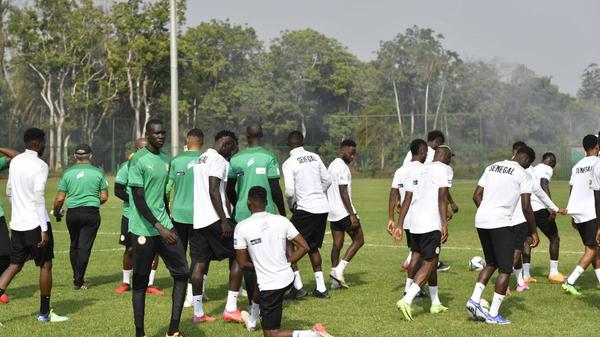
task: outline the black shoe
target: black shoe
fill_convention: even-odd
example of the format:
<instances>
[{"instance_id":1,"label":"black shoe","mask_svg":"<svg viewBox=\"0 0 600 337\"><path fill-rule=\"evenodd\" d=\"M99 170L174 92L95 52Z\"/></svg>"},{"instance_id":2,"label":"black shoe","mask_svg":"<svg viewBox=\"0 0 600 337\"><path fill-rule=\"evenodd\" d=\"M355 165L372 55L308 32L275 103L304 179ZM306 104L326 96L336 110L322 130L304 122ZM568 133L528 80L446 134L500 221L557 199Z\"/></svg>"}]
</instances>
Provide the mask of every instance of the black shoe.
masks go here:
<instances>
[{"instance_id":1,"label":"black shoe","mask_svg":"<svg viewBox=\"0 0 600 337\"><path fill-rule=\"evenodd\" d=\"M298 300L303 298L307 296L309 292L304 289L305 288L297 289L293 287L292 287L292 289L284 296L284 300Z\"/></svg>"},{"instance_id":2,"label":"black shoe","mask_svg":"<svg viewBox=\"0 0 600 337\"><path fill-rule=\"evenodd\" d=\"M319 298L325 299L329 299L331 297L326 289L324 292L319 292L319 291L315 289L312 293L312 296Z\"/></svg>"},{"instance_id":3,"label":"black shoe","mask_svg":"<svg viewBox=\"0 0 600 337\"><path fill-rule=\"evenodd\" d=\"M441 261L438 262L437 271L440 272L444 272L449 270L450 269L450 265L448 265Z\"/></svg>"}]
</instances>

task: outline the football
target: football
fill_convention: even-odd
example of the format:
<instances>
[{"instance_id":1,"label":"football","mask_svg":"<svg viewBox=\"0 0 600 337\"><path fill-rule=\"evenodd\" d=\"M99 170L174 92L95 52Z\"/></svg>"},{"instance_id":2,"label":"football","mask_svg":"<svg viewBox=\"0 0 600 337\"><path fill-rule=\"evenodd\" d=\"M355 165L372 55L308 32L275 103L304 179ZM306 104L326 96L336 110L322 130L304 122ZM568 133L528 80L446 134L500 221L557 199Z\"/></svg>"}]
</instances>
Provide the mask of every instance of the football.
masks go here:
<instances>
[{"instance_id":1,"label":"football","mask_svg":"<svg viewBox=\"0 0 600 337\"><path fill-rule=\"evenodd\" d=\"M480 271L484 268L486 264L484 259L480 256L474 256L469 262L469 270L474 271Z\"/></svg>"}]
</instances>

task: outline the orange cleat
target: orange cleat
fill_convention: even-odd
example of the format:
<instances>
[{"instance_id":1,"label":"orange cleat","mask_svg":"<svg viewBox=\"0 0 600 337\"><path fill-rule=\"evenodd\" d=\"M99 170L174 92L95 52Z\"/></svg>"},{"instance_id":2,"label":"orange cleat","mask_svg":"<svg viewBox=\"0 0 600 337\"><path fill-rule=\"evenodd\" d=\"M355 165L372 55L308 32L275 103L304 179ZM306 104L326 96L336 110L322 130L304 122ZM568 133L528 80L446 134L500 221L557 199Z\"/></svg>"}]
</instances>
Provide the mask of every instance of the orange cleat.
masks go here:
<instances>
[{"instance_id":1,"label":"orange cleat","mask_svg":"<svg viewBox=\"0 0 600 337\"><path fill-rule=\"evenodd\" d=\"M9 302L9 298L6 294L2 294L0 297L0 302L4 304L7 304Z\"/></svg>"},{"instance_id":2,"label":"orange cleat","mask_svg":"<svg viewBox=\"0 0 600 337\"><path fill-rule=\"evenodd\" d=\"M200 316L193 316L192 323L194 324L198 324L202 323L215 321L216 319L215 317L209 316L205 314L206 315Z\"/></svg>"},{"instance_id":3,"label":"orange cleat","mask_svg":"<svg viewBox=\"0 0 600 337\"><path fill-rule=\"evenodd\" d=\"M547 278L550 283L559 284L564 283L566 279L566 278L563 274L559 273L558 274L552 275L548 275L548 277Z\"/></svg>"},{"instance_id":4,"label":"orange cleat","mask_svg":"<svg viewBox=\"0 0 600 337\"><path fill-rule=\"evenodd\" d=\"M224 321L227 321L239 323L244 323L241 313L242 312L238 309L234 310L236 311L224 311L222 316Z\"/></svg>"},{"instance_id":5,"label":"orange cleat","mask_svg":"<svg viewBox=\"0 0 600 337\"><path fill-rule=\"evenodd\" d=\"M148 294L152 294L156 295L163 296L166 294L155 286L153 285L151 285L147 287L146 291Z\"/></svg>"},{"instance_id":6,"label":"orange cleat","mask_svg":"<svg viewBox=\"0 0 600 337\"><path fill-rule=\"evenodd\" d=\"M130 290L130 285L126 283L122 283L115 291L120 294L126 292Z\"/></svg>"},{"instance_id":7,"label":"orange cleat","mask_svg":"<svg viewBox=\"0 0 600 337\"><path fill-rule=\"evenodd\" d=\"M532 277L527 277L529 278L525 278L524 281L527 284L533 283L537 283L537 279L536 279Z\"/></svg>"}]
</instances>

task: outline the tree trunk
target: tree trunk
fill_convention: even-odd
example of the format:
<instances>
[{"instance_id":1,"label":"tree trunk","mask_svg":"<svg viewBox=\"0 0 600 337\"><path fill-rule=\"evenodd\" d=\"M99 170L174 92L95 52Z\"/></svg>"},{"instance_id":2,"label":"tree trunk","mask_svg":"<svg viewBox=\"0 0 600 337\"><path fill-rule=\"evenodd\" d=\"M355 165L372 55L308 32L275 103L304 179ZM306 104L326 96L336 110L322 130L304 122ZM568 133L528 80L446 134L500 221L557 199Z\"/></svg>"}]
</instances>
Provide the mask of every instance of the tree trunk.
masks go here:
<instances>
[{"instance_id":1,"label":"tree trunk","mask_svg":"<svg viewBox=\"0 0 600 337\"><path fill-rule=\"evenodd\" d=\"M56 124L56 144L55 167L55 171L62 171L62 164L64 159L62 150L64 125L65 117L61 115L57 117Z\"/></svg>"},{"instance_id":2,"label":"tree trunk","mask_svg":"<svg viewBox=\"0 0 600 337\"><path fill-rule=\"evenodd\" d=\"M417 108L416 103L415 93L414 92L411 96L412 100L412 103L411 116L410 134L411 138L414 134L415 124L415 112Z\"/></svg>"},{"instance_id":3,"label":"tree trunk","mask_svg":"<svg viewBox=\"0 0 600 337\"><path fill-rule=\"evenodd\" d=\"M424 110L424 133L427 133L428 131L428 103L429 91L430 85L427 81L425 93Z\"/></svg>"},{"instance_id":4,"label":"tree trunk","mask_svg":"<svg viewBox=\"0 0 600 337\"><path fill-rule=\"evenodd\" d=\"M442 86L436 109L434 120L434 122L433 129L437 129L438 115L439 117L440 108L442 104L444 94L446 83L446 81L444 81L442 85Z\"/></svg>"},{"instance_id":5,"label":"tree trunk","mask_svg":"<svg viewBox=\"0 0 600 337\"><path fill-rule=\"evenodd\" d=\"M399 99L398 92L395 80L392 81L393 85L394 93L396 109L398 119L399 127L400 134L403 139L404 136L402 121L401 114L399 103Z\"/></svg>"}]
</instances>

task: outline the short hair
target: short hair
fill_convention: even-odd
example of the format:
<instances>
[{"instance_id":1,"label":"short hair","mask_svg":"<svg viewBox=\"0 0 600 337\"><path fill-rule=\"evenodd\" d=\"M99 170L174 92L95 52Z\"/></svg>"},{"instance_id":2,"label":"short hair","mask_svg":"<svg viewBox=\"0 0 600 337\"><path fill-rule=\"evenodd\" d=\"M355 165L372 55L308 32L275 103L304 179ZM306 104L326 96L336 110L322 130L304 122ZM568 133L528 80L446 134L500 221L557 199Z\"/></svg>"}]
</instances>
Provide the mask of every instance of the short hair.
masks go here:
<instances>
[{"instance_id":1,"label":"short hair","mask_svg":"<svg viewBox=\"0 0 600 337\"><path fill-rule=\"evenodd\" d=\"M556 162L556 157L554 153L550 152L547 152L542 155L542 161L544 161L549 158L553 158Z\"/></svg>"},{"instance_id":2,"label":"short hair","mask_svg":"<svg viewBox=\"0 0 600 337\"><path fill-rule=\"evenodd\" d=\"M215 135L214 140L217 141L221 139L227 137L231 137L237 144L238 140L238 139L235 133L229 130L221 130Z\"/></svg>"},{"instance_id":3,"label":"short hair","mask_svg":"<svg viewBox=\"0 0 600 337\"><path fill-rule=\"evenodd\" d=\"M357 145L355 141L351 139L345 139L341 142L340 147L340 148L347 147L356 147Z\"/></svg>"},{"instance_id":4,"label":"short hair","mask_svg":"<svg viewBox=\"0 0 600 337\"><path fill-rule=\"evenodd\" d=\"M191 138L204 139L204 135L202 130L198 128L194 128L190 130L189 130L186 136L189 138Z\"/></svg>"},{"instance_id":5,"label":"short hair","mask_svg":"<svg viewBox=\"0 0 600 337\"><path fill-rule=\"evenodd\" d=\"M527 144L525 142L521 141L517 141L513 143L512 148L513 150L517 150L517 151L521 148L527 146Z\"/></svg>"},{"instance_id":6,"label":"short hair","mask_svg":"<svg viewBox=\"0 0 600 337\"><path fill-rule=\"evenodd\" d=\"M150 127L150 126L155 125L162 125L164 124L162 120L154 118L149 120L148 120L145 125L145 131L147 132Z\"/></svg>"},{"instance_id":7,"label":"short hair","mask_svg":"<svg viewBox=\"0 0 600 337\"><path fill-rule=\"evenodd\" d=\"M592 134L587 134L583 139L582 144L584 148L585 151L588 151L594 148L598 143L599 138L596 136Z\"/></svg>"},{"instance_id":8,"label":"short hair","mask_svg":"<svg viewBox=\"0 0 600 337\"><path fill-rule=\"evenodd\" d=\"M427 140L428 142L433 141L438 138L441 138L442 142L445 142L445 137L443 133L439 130L433 130L429 132L427 136Z\"/></svg>"},{"instance_id":9,"label":"short hair","mask_svg":"<svg viewBox=\"0 0 600 337\"><path fill-rule=\"evenodd\" d=\"M300 131L294 130L296 131L291 131L288 135L288 142L299 144L303 144L304 140L304 136Z\"/></svg>"},{"instance_id":10,"label":"short hair","mask_svg":"<svg viewBox=\"0 0 600 337\"><path fill-rule=\"evenodd\" d=\"M41 141L45 139L45 132L42 130L38 128L28 128L24 133L23 139L25 144L29 144L32 141L36 140Z\"/></svg>"},{"instance_id":11,"label":"short hair","mask_svg":"<svg viewBox=\"0 0 600 337\"><path fill-rule=\"evenodd\" d=\"M265 188L260 186L255 186L251 187L248 193L248 199L257 199L265 201L267 200L267 192Z\"/></svg>"},{"instance_id":12,"label":"short hair","mask_svg":"<svg viewBox=\"0 0 600 337\"><path fill-rule=\"evenodd\" d=\"M526 145L517 150L517 155L523 153L527 155L530 160L530 162L534 162L536 157L535 152L532 148Z\"/></svg>"},{"instance_id":13,"label":"short hair","mask_svg":"<svg viewBox=\"0 0 600 337\"><path fill-rule=\"evenodd\" d=\"M410 151L412 155L416 155L418 154L420 149L423 148L427 148L428 145L427 144L423 139L414 139L410 144Z\"/></svg>"}]
</instances>

